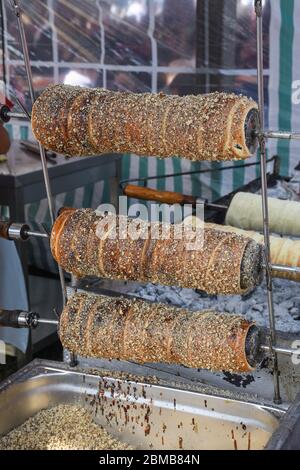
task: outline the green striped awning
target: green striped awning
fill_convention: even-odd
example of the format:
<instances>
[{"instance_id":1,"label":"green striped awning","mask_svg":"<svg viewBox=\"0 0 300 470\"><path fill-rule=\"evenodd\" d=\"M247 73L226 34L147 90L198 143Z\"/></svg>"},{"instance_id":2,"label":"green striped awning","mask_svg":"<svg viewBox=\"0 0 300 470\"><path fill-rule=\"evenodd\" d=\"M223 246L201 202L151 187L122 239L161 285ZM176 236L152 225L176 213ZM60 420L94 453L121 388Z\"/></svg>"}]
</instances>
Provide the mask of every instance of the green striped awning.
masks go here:
<instances>
[{"instance_id":1,"label":"green striped awning","mask_svg":"<svg viewBox=\"0 0 300 470\"><path fill-rule=\"evenodd\" d=\"M294 100L295 87L300 91L300 60L298 47L300 39L300 23L295 20L300 18L300 2L295 0L271 0L270 45L269 113L269 128L273 130L284 130L300 132L300 100ZM300 149L299 142L284 140L273 140L268 143L269 150L274 154L278 154L281 159L281 174L285 176L291 176L300 160Z\"/></svg>"}]
</instances>

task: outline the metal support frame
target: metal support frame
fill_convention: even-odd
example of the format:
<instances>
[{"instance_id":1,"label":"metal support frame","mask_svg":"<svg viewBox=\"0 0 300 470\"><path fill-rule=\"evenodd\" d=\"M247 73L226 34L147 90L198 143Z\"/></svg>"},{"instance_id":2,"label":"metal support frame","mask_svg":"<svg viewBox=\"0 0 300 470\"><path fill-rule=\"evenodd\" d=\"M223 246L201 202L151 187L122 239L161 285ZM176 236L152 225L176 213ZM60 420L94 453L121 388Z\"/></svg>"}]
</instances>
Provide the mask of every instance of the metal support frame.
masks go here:
<instances>
[{"instance_id":1,"label":"metal support frame","mask_svg":"<svg viewBox=\"0 0 300 470\"><path fill-rule=\"evenodd\" d=\"M254 0L254 6L256 15L257 37L257 70L258 92L260 125L259 141L261 169L262 199L263 224L264 232L264 249L267 287L267 291L270 331L270 353L272 358L273 366L274 396L274 403L281 404L279 377L278 360L277 353L275 349L276 343L276 332L274 308L272 278L272 271L270 251L270 241L269 222L268 205L267 182L267 168L266 143L264 133L264 93L263 72L264 68L263 59L263 13L262 0Z\"/></svg>"},{"instance_id":2,"label":"metal support frame","mask_svg":"<svg viewBox=\"0 0 300 470\"><path fill-rule=\"evenodd\" d=\"M31 230L29 226L27 224L21 223L16 223L12 222L14 223L9 224L7 231L7 239L11 240L20 241L26 241L31 236L39 238L44 238L49 239L49 235L45 232L40 232L33 230Z\"/></svg>"},{"instance_id":3,"label":"metal support frame","mask_svg":"<svg viewBox=\"0 0 300 470\"><path fill-rule=\"evenodd\" d=\"M25 32L24 25L22 19L22 11L19 4L19 0L9 0L12 6L16 16L17 20L21 43L23 52L24 62L28 83L31 101L33 106L35 99L35 95L34 91L32 74L29 55ZM46 158L45 150L43 146L38 142L40 154L44 178L47 197L49 208L50 216L52 225L54 224L55 218L55 212L52 195L50 182L47 165ZM59 274L62 292L63 304L67 303L66 302L66 292L65 281L63 272L62 268L58 265Z\"/></svg>"},{"instance_id":4,"label":"metal support frame","mask_svg":"<svg viewBox=\"0 0 300 470\"><path fill-rule=\"evenodd\" d=\"M279 354L283 355L292 356L295 354L300 354L300 350L298 349L287 348L276 346L272 346L272 350ZM262 350L266 352L268 352L271 350L270 346L265 345L261 345L260 348Z\"/></svg>"}]
</instances>

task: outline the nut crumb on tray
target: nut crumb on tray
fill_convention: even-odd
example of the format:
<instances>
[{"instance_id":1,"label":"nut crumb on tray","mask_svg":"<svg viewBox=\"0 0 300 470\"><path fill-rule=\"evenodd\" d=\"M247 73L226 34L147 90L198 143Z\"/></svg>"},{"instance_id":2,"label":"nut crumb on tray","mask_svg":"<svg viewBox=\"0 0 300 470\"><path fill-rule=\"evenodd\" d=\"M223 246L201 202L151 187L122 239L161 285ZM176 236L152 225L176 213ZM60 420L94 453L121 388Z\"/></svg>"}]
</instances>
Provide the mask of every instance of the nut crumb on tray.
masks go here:
<instances>
[{"instance_id":1,"label":"nut crumb on tray","mask_svg":"<svg viewBox=\"0 0 300 470\"><path fill-rule=\"evenodd\" d=\"M42 410L6 435L0 439L0 450L130 450L132 447L115 439L104 429L93 421L90 412L86 409L77 405L61 404L49 409Z\"/></svg>"}]
</instances>

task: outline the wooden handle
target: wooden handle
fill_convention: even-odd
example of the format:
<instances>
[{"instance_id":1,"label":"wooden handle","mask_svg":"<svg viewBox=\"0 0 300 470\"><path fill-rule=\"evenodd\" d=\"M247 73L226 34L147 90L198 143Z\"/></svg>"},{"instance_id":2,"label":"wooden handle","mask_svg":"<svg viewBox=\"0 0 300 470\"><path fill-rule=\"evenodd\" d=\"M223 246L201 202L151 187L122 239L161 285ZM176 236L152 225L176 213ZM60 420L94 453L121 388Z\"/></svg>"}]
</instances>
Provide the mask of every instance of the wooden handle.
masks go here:
<instances>
[{"instance_id":1,"label":"wooden handle","mask_svg":"<svg viewBox=\"0 0 300 470\"><path fill-rule=\"evenodd\" d=\"M139 199L153 201L157 201L162 203L173 204L189 204L196 205L196 197L192 196L184 195L180 193L167 191L160 191L149 188L134 185L130 185L130 184L124 187L123 192L126 196Z\"/></svg>"},{"instance_id":2,"label":"wooden handle","mask_svg":"<svg viewBox=\"0 0 300 470\"><path fill-rule=\"evenodd\" d=\"M0 221L0 238L9 239L9 236L8 231L11 224L11 222L4 221Z\"/></svg>"}]
</instances>

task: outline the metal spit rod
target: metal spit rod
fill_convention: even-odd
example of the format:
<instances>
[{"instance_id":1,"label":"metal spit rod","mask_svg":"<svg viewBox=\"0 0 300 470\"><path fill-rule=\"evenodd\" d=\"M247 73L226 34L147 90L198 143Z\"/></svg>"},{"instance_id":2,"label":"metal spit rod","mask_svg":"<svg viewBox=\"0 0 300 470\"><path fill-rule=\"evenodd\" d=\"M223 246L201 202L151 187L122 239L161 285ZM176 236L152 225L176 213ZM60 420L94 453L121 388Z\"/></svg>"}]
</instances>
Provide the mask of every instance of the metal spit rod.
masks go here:
<instances>
[{"instance_id":1,"label":"metal spit rod","mask_svg":"<svg viewBox=\"0 0 300 470\"><path fill-rule=\"evenodd\" d=\"M21 312L24 314L20 316L21 324L22 322L22 318L24 318L23 322L23 326L29 327L36 327L41 324L52 325L59 326L59 320L40 318L37 314L33 314L31 319L26 312ZM273 346L271 347L265 344L258 346L261 350L268 353L269 352L276 351L276 353L287 356L300 355L300 349L277 346ZM77 363L77 359L75 353L70 353L70 359L71 361L75 360L74 367ZM28 320L29 317L29 322Z\"/></svg>"},{"instance_id":2,"label":"metal spit rod","mask_svg":"<svg viewBox=\"0 0 300 470\"><path fill-rule=\"evenodd\" d=\"M25 241L31 236L39 238L49 239L48 233L44 232L40 232L33 230L31 230L27 224L17 223L12 223L9 227L7 232L8 238L6 239L12 240ZM283 265L275 264L271 264L270 266L273 271L279 271L283 272L290 273L300 274L300 267L287 266ZM74 282L74 275L71 280ZM0 230L1 228L1 220L0 222ZM215 207L218 205L212 205Z\"/></svg>"},{"instance_id":3,"label":"metal spit rod","mask_svg":"<svg viewBox=\"0 0 300 470\"><path fill-rule=\"evenodd\" d=\"M49 236L47 233L40 232L29 230L25 233L29 236L33 236L39 238L47 238L48 240Z\"/></svg>"},{"instance_id":4,"label":"metal spit rod","mask_svg":"<svg viewBox=\"0 0 300 470\"><path fill-rule=\"evenodd\" d=\"M29 55L24 26L22 19L22 11L19 4L19 0L10 0L14 11L17 18L18 27L23 51L24 61L27 77L29 89L32 105L34 104L35 98L32 74ZM54 204L53 203L51 188L46 159L45 151L41 144L38 142L41 159L44 179L49 209L52 226L54 224L55 216ZM62 268L58 265L59 274L62 292L63 301L64 305L66 302L66 289L64 276Z\"/></svg>"},{"instance_id":5,"label":"metal spit rod","mask_svg":"<svg viewBox=\"0 0 300 470\"><path fill-rule=\"evenodd\" d=\"M35 328L42 324L46 325L50 325L59 326L59 320L57 319L41 318L38 313L34 312L18 311L9 311L0 309L0 326L8 326L14 328ZM286 347L278 346L277 345L272 348L266 344L259 344L258 346L260 350L268 353L274 350L279 354L290 356L294 356L295 355L300 356L300 348L290 348ZM77 363L77 359L75 353L70 353L70 360L74 361L74 367Z\"/></svg>"},{"instance_id":6,"label":"metal spit rod","mask_svg":"<svg viewBox=\"0 0 300 470\"><path fill-rule=\"evenodd\" d=\"M274 402L278 404L281 403L279 378L278 360L277 353L275 349L276 341L276 333L272 281L272 274L270 250L269 218L268 209L267 180L267 169L266 144L264 135L262 133L259 138L261 169L262 197L263 224L264 226L264 245L266 268L267 291L270 331L270 352L272 357L273 363L274 398ZM264 104L263 49L263 13L262 0L254 0L254 6L256 15L257 37L257 68L258 94L260 123L259 124L261 133L264 129Z\"/></svg>"},{"instance_id":7,"label":"metal spit rod","mask_svg":"<svg viewBox=\"0 0 300 470\"><path fill-rule=\"evenodd\" d=\"M43 324L56 325L58 326L59 322L58 320L54 320L50 319L39 318L38 321L39 324Z\"/></svg>"},{"instance_id":8,"label":"metal spit rod","mask_svg":"<svg viewBox=\"0 0 300 470\"><path fill-rule=\"evenodd\" d=\"M48 240L49 236L48 233L31 230L29 226L27 224L23 223L9 223L4 222L3 225L9 226L8 227L4 238L6 238L10 240L23 241L24 241L28 240L29 236L32 236L40 238L47 238ZM0 220L0 229L2 224L2 222Z\"/></svg>"},{"instance_id":9,"label":"metal spit rod","mask_svg":"<svg viewBox=\"0 0 300 470\"><path fill-rule=\"evenodd\" d=\"M0 107L0 117L1 121L6 122L4 123L9 122L9 121L11 118L20 119L25 119L27 120L28 118L27 114L18 112L14 112L10 110L10 109L7 105L1 104Z\"/></svg>"},{"instance_id":10,"label":"metal spit rod","mask_svg":"<svg viewBox=\"0 0 300 470\"><path fill-rule=\"evenodd\" d=\"M25 113L21 113L9 111L7 114L7 115L9 118L22 119L26 119L27 121L28 117Z\"/></svg>"}]
</instances>

